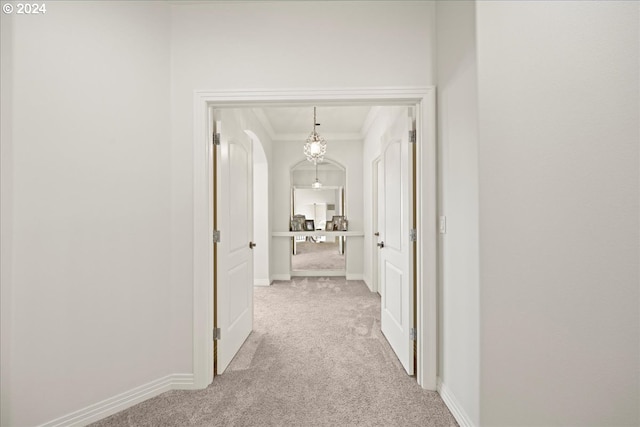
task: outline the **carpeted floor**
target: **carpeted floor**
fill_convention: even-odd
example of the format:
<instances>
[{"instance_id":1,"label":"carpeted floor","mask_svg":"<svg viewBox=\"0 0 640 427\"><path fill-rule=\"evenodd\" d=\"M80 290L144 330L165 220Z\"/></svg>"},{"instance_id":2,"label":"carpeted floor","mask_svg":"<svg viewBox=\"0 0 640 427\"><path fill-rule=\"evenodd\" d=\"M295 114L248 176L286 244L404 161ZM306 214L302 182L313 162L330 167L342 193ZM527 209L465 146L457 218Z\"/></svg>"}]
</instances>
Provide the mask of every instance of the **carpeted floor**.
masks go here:
<instances>
[{"instance_id":1,"label":"carpeted floor","mask_svg":"<svg viewBox=\"0 0 640 427\"><path fill-rule=\"evenodd\" d=\"M334 243L320 242L316 243L312 242L300 242L296 244L297 250L297 254L292 256L292 270L345 270L345 256L338 253L338 242Z\"/></svg>"},{"instance_id":2,"label":"carpeted floor","mask_svg":"<svg viewBox=\"0 0 640 427\"><path fill-rule=\"evenodd\" d=\"M299 278L285 282L275 282L271 287L255 288L255 329L223 375L216 377L212 385L201 391L170 391L97 423L93 427L134 426L441 426L457 426L456 422L437 393L422 390L412 377L407 376L380 331L380 298L360 281L347 281L343 278Z\"/></svg>"}]
</instances>

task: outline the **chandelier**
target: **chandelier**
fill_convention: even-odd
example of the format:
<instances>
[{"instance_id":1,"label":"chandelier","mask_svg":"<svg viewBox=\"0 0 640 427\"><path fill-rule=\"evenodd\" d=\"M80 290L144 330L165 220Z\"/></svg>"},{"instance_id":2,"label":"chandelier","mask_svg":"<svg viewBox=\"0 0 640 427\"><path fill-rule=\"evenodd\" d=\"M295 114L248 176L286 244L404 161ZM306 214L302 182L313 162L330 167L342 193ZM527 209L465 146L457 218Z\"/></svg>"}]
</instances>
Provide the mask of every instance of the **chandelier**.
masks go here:
<instances>
[{"instance_id":1,"label":"chandelier","mask_svg":"<svg viewBox=\"0 0 640 427\"><path fill-rule=\"evenodd\" d=\"M316 131L316 126L319 125L316 121L316 107L314 107L313 130L307 139L304 148L304 153L308 161L317 164L318 162L322 162L326 153L326 141Z\"/></svg>"}]
</instances>

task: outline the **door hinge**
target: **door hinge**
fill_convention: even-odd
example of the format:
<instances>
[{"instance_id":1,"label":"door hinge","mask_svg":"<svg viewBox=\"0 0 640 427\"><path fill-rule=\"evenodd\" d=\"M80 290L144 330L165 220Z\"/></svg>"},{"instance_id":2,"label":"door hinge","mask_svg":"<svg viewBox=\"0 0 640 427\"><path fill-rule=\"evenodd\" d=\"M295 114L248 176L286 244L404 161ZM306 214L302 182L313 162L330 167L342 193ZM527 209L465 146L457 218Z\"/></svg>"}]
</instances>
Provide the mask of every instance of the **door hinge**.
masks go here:
<instances>
[{"instance_id":1,"label":"door hinge","mask_svg":"<svg viewBox=\"0 0 640 427\"><path fill-rule=\"evenodd\" d=\"M412 143L416 143L417 139L417 134L416 130L409 130L409 142Z\"/></svg>"},{"instance_id":2,"label":"door hinge","mask_svg":"<svg viewBox=\"0 0 640 427\"><path fill-rule=\"evenodd\" d=\"M410 339L414 341L418 340L417 339L417 332L416 328L410 328Z\"/></svg>"},{"instance_id":3,"label":"door hinge","mask_svg":"<svg viewBox=\"0 0 640 427\"><path fill-rule=\"evenodd\" d=\"M220 231L218 230L214 230L212 234L213 242L214 243L220 243Z\"/></svg>"},{"instance_id":4,"label":"door hinge","mask_svg":"<svg viewBox=\"0 0 640 427\"><path fill-rule=\"evenodd\" d=\"M221 144L221 140L220 133L215 133L214 131L212 138L213 144L218 146Z\"/></svg>"},{"instance_id":5,"label":"door hinge","mask_svg":"<svg viewBox=\"0 0 640 427\"><path fill-rule=\"evenodd\" d=\"M213 331L213 340L220 340L221 338L221 329L219 328L214 328Z\"/></svg>"},{"instance_id":6,"label":"door hinge","mask_svg":"<svg viewBox=\"0 0 640 427\"><path fill-rule=\"evenodd\" d=\"M416 242L417 240L417 230L415 229L411 229L410 232L410 241L412 242Z\"/></svg>"}]
</instances>

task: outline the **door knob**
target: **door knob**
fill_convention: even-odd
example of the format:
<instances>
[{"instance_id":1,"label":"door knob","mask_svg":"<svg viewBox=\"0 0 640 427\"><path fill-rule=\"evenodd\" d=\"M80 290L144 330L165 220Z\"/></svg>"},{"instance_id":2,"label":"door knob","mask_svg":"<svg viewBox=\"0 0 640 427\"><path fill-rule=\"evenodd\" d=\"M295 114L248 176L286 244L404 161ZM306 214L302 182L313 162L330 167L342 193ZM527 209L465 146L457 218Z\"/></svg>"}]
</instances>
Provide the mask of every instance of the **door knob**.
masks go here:
<instances>
[{"instance_id":1,"label":"door knob","mask_svg":"<svg viewBox=\"0 0 640 427\"><path fill-rule=\"evenodd\" d=\"M257 244L252 242L249 242L249 248L252 249L256 246L257 246Z\"/></svg>"},{"instance_id":2,"label":"door knob","mask_svg":"<svg viewBox=\"0 0 640 427\"><path fill-rule=\"evenodd\" d=\"M380 249L384 248L384 242L379 242L381 243L377 243L377 245Z\"/></svg>"}]
</instances>

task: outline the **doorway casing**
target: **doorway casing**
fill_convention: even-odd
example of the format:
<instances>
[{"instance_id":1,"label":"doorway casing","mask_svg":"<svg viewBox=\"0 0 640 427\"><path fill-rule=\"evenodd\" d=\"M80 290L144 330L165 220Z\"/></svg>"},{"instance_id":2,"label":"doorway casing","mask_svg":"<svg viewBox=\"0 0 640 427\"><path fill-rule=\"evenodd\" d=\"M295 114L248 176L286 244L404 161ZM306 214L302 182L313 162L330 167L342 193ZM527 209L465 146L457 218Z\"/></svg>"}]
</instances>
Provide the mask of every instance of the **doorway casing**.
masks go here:
<instances>
[{"instance_id":1,"label":"doorway casing","mask_svg":"<svg viewBox=\"0 0 640 427\"><path fill-rule=\"evenodd\" d=\"M212 167L212 118L210 112L211 108L236 108L261 106L322 105L404 105L416 107L416 128L417 228L417 296L417 331L418 335L417 356L417 381L423 388L436 391L437 382L437 196L435 94L435 87L405 88L366 88L286 90L224 91L195 91L194 96L194 136L193 145L194 184L193 203L194 213L193 246L194 261L193 302L193 360L194 388L206 388L213 380L213 351L212 338L214 310L213 305L213 271L212 214L213 210Z\"/></svg>"}]
</instances>

